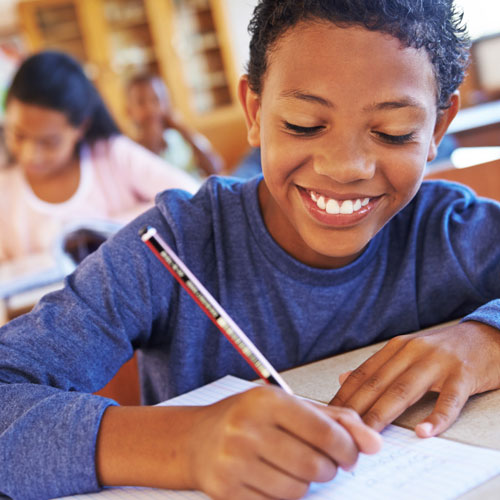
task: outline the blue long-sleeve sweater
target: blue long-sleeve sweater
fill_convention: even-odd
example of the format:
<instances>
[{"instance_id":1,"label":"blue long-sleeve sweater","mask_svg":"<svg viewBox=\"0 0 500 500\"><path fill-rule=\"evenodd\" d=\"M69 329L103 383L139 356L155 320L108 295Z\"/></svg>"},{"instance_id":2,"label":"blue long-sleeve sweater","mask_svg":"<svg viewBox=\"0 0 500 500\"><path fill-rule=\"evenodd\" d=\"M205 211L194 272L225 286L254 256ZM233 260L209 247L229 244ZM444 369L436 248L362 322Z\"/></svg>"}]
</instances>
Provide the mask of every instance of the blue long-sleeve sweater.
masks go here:
<instances>
[{"instance_id":1,"label":"blue long-sleeve sweater","mask_svg":"<svg viewBox=\"0 0 500 500\"><path fill-rule=\"evenodd\" d=\"M377 234L361 256L347 267L330 270L311 268L292 258L275 243L263 223L257 200L258 177L246 183L211 177L194 197L177 190L158 195L156 206L123 229L80 265L61 291L46 296L32 312L0 328L0 492L19 500L40 499L98 490L94 459L96 437L102 413L112 401L89 394L101 388L138 348L143 400L150 405L229 374L251 379L256 377L252 370L140 240L138 230L147 223L154 226L279 371L458 317L480 321L500 329L500 204L478 199L466 188L442 182L424 183L414 200Z\"/></svg>"}]
</instances>

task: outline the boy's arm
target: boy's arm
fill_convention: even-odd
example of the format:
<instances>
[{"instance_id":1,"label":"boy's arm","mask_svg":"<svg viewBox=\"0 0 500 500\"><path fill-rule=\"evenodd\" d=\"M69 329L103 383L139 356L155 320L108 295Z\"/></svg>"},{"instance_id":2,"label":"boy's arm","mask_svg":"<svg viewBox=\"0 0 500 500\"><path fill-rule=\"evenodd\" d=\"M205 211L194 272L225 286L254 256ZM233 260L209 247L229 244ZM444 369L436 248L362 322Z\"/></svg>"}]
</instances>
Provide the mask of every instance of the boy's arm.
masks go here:
<instances>
[{"instance_id":1,"label":"boy's arm","mask_svg":"<svg viewBox=\"0 0 500 500\"><path fill-rule=\"evenodd\" d=\"M102 413L114 402L91 394L104 386L133 352L133 344L147 343L154 312L162 309L158 302L168 295L168 287L162 287L163 296L146 285L149 275L145 257L147 249L137 236L138 227L133 226L121 231L85 260L68 280L65 289L46 296L33 311L10 322L0 330L0 449L3 457L0 468L0 492L14 498L35 499L50 498L92 491L99 488L94 465L96 439ZM162 223L153 209L147 220Z\"/></svg>"},{"instance_id":2,"label":"boy's arm","mask_svg":"<svg viewBox=\"0 0 500 500\"><path fill-rule=\"evenodd\" d=\"M495 202L478 199L467 188L460 188L462 193L456 189L450 203L450 190L442 192L443 208L429 215L419 230L421 241L416 258L422 259L417 267L419 307L424 315L427 309L436 312L436 294L449 296L455 310L467 314L475 303L476 310L465 316L460 324L432 331L400 336L390 340L386 346L349 375L331 403L353 408L363 416L364 420L376 429L382 429L428 391L441 392L433 412L415 430L422 437L441 433L453 423L470 395L500 387L500 282L498 278L500 271L500 250L498 246L498 230L500 218L500 205ZM451 317L443 317L442 322L449 321ZM445 271L454 270L451 275Z\"/></svg>"},{"instance_id":3,"label":"boy's arm","mask_svg":"<svg viewBox=\"0 0 500 500\"><path fill-rule=\"evenodd\" d=\"M278 388L261 387L223 400L210 406L192 407L147 407L109 408L104 415L97 442L96 462L97 474L102 485L139 485L179 489L198 489L206 492L212 498L296 498L305 494L311 481L327 481L335 476L338 465L347 469L355 464L359 451L373 454L381 447L381 437L363 424L359 416L349 410L315 405L286 394Z\"/></svg>"},{"instance_id":4,"label":"boy's arm","mask_svg":"<svg viewBox=\"0 0 500 500\"><path fill-rule=\"evenodd\" d=\"M207 138L201 134L191 130L182 122L177 114L171 113L165 117L165 127L176 129L182 136L187 143L189 143L193 150L195 156L196 164L207 176L221 173L224 163L219 154L215 152Z\"/></svg>"}]
</instances>

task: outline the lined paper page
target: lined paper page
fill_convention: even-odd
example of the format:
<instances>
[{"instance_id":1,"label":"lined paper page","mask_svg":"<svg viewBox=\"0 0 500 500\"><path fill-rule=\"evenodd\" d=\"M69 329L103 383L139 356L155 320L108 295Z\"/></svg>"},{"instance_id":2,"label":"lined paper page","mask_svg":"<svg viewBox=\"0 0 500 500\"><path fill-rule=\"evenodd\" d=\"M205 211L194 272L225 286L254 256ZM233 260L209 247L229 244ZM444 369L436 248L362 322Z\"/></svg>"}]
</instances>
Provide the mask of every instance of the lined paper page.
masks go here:
<instances>
[{"instance_id":1,"label":"lined paper page","mask_svg":"<svg viewBox=\"0 0 500 500\"><path fill-rule=\"evenodd\" d=\"M354 471L347 472L340 469L335 480L325 483L313 483L306 498L310 500L330 500L335 497L345 500L385 500L391 498L402 500L447 500L455 498L494 476L500 473L500 451L472 446L440 438L419 439L412 431L396 426L390 425L383 432L384 444L381 452L375 455L361 455ZM165 405L203 405L210 404L223 398L256 386L255 384L229 375L217 381L166 402ZM86 500L127 499L157 499L192 500L209 498L200 492L159 490L147 488L109 488L95 494L79 495L66 498Z\"/></svg>"}]
</instances>

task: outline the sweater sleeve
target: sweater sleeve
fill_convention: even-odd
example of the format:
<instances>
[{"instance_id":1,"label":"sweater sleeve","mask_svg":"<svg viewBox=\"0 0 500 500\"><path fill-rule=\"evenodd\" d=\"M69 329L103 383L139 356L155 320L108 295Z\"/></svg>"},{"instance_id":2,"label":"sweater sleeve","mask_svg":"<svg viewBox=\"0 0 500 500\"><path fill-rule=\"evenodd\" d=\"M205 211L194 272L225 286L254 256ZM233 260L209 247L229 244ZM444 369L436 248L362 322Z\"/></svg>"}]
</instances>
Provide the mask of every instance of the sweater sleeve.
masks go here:
<instances>
[{"instance_id":1,"label":"sweater sleeve","mask_svg":"<svg viewBox=\"0 0 500 500\"><path fill-rule=\"evenodd\" d=\"M0 330L0 492L15 499L43 499L99 490L95 472L95 444L102 414L113 401L91 394L105 385L124 362L132 356L134 347L146 344L152 329L154 311L167 311L168 289L155 290L150 267L152 259L137 234L138 228L148 222L163 225L158 210L154 208L103 244L98 251L88 257L66 281L64 289L45 296L32 312L10 322ZM157 316L154 323L161 328L165 326Z\"/></svg>"},{"instance_id":2,"label":"sweater sleeve","mask_svg":"<svg viewBox=\"0 0 500 500\"><path fill-rule=\"evenodd\" d=\"M489 301L489 302L475 310L474 312L466 316L462 320L462 322L469 321L477 321L491 326L500 330L500 299Z\"/></svg>"},{"instance_id":3,"label":"sweater sleeve","mask_svg":"<svg viewBox=\"0 0 500 500\"><path fill-rule=\"evenodd\" d=\"M500 239L500 204L490 200L473 198L470 202L471 212L455 213L450 223L450 233L454 234L454 245L458 250L464 271L471 284L477 291L478 295L484 303L470 314L463 317L462 321L477 321L487 324L500 330L500 247L498 243Z\"/></svg>"},{"instance_id":4,"label":"sweater sleeve","mask_svg":"<svg viewBox=\"0 0 500 500\"><path fill-rule=\"evenodd\" d=\"M500 204L495 201L483 198L479 198L467 188L460 186L461 196L450 203L446 211L442 228L441 239L442 244L449 247L450 254L457 263L463 275L462 286L467 287L471 290L471 296L475 297L475 302L481 305L463 317L462 321L472 320L482 322L494 327L500 330L500 247L498 243L500 239ZM453 295L456 291L448 289L446 293Z\"/></svg>"}]
</instances>

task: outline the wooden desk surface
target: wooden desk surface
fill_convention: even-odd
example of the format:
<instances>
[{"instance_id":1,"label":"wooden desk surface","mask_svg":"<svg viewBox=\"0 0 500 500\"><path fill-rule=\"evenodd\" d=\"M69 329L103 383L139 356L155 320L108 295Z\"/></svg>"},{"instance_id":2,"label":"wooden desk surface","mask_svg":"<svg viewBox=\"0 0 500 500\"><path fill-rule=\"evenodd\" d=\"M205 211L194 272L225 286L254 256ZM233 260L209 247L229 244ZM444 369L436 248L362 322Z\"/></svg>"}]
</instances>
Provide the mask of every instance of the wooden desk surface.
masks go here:
<instances>
[{"instance_id":1,"label":"wooden desk surface","mask_svg":"<svg viewBox=\"0 0 500 500\"><path fill-rule=\"evenodd\" d=\"M332 358L289 370L282 373L283 377L297 395L307 397L318 401L329 402L339 388L338 376L345 371L354 369L384 345L381 343L339 355ZM474 396L470 398L458 419L450 429L440 435L442 437L474 445L500 449L500 390ZM395 423L407 428L412 428L430 412L435 401L434 395L422 399L397 419ZM500 496L500 474L459 498L465 500L498 500Z\"/></svg>"}]
</instances>

